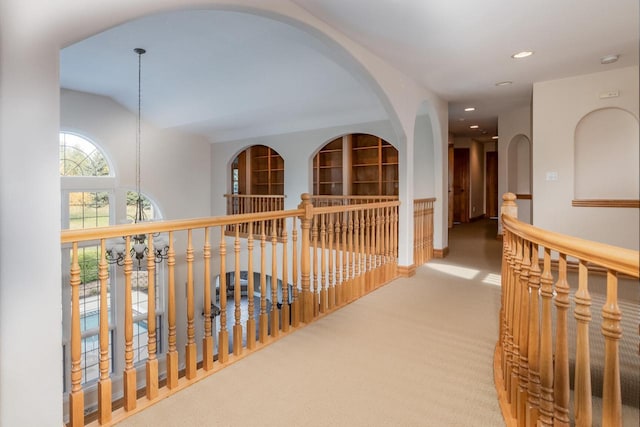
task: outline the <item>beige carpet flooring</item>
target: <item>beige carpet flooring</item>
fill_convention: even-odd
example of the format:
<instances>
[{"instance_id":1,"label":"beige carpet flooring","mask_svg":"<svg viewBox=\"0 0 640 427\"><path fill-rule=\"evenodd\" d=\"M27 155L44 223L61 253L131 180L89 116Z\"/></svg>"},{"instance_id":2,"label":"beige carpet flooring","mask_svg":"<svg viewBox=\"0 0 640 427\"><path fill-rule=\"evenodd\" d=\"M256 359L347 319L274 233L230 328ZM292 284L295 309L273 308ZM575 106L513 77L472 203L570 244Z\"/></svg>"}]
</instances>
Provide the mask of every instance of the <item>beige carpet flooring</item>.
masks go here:
<instances>
[{"instance_id":1,"label":"beige carpet flooring","mask_svg":"<svg viewBox=\"0 0 640 427\"><path fill-rule=\"evenodd\" d=\"M496 240L496 222L486 220L454 227L449 238L450 255L444 259L434 260L419 268L411 279L400 279L303 328L122 422L121 426L498 426L505 425L497 401L492 370L494 348L498 333L500 254L502 241ZM624 407L625 425L637 425L637 408ZM599 400L594 399L594 420L598 420Z\"/></svg>"},{"instance_id":2,"label":"beige carpet flooring","mask_svg":"<svg viewBox=\"0 0 640 427\"><path fill-rule=\"evenodd\" d=\"M495 221L457 227L453 232L450 241L451 254L445 259L420 267L412 279L399 279L340 310L315 322L122 422L121 426L493 426L504 425L497 401L492 374L492 356L497 334L499 303L499 287L481 282L491 274L500 274L500 242L495 239ZM460 259L466 260L463 268L457 265Z\"/></svg>"}]
</instances>

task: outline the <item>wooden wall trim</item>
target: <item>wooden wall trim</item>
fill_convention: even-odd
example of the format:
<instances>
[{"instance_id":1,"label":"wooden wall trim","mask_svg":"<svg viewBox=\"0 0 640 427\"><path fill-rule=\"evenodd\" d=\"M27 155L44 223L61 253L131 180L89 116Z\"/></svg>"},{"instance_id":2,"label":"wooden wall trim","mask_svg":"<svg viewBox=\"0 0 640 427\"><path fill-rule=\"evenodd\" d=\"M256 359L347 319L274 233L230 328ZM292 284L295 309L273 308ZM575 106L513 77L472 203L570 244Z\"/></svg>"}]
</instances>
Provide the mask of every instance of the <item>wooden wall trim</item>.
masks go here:
<instances>
[{"instance_id":1,"label":"wooden wall trim","mask_svg":"<svg viewBox=\"0 0 640 427\"><path fill-rule=\"evenodd\" d=\"M415 264L411 264L413 265L404 266L402 265L398 265L397 270L400 277L404 277L406 278L414 276L416 273L416 268L417 268Z\"/></svg>"},{"instance_id":2,"label":"wooden wall trim","mask_svg":"<svg viewBox=\"0 0 640 427\"><path fill-rule=\"evenodd\" d=\"M435 258L445 258L449 253L449 249L450 248L446 247L441 249L435 249L435 247L433 253L434 257Z\"/></svg>"},{"instance_id":3,"label":"wooden wall trim","mask_svg":"<svg viewBox=\"0 0 640 427\"><path fill-rule=\"evenodd\" d=\"M516 198L522 200L532 200L532 195L530 194L516 194Z\"/></svg>"},{"instance_id":4,"label":"wooden wall trim","mask_svg":"<svg viewBox=\"0 0 640 427\"><path fill-rule=\"evenodd\" d=\"M575 199L571 201L573 207L605 207L628 208L640 208L640 200L626 199Z\"/></svg>"}]
</instances>

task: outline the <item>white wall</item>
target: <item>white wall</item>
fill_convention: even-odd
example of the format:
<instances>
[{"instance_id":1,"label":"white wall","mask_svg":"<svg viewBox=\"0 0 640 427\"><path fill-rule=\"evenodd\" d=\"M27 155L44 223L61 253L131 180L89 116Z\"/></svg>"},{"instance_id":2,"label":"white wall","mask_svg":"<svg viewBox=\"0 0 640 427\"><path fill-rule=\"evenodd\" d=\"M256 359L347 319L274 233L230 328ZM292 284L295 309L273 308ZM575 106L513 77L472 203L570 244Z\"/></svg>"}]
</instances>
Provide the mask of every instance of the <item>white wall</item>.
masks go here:
<instances>
[{"instance_id":1,"label":"white wall","mask_svg":"<svg viewBox=\"0 0 640 427\"><path fill-rule=\"evenodd\" d=\"M433 131L430 117L427 115L417 115L414 133L414 154L413 158L414 170L414 198L426 198L435 196L435 160Z\"/></svg>"},{"instance_id":2,"label":"white wall","mask_svg":"<svg viewBox=\"0 0 640 427\"><path fill-rule=\"evenodd\" d=\"M211 166L209 160L211 147L205 138L173 131L160 129L143 121L141 133L141 191L157 203L165 219L176 219L208 216L210 212L210 197L211 191L210 172ZM135 161L136 115L109 98L73 91L61 90L60 130L75 132L88 137L104 149L115 168L118 185L123 191L136 189ZM116 218L117 223L122 219L123 209Z\"/></svg>"},{"instance_id":3,"label":"white wall","mask_svg":"<svg viewBox=\"0 0 640 427\"><path fill-rule=\"evenodd\" d=\"M515 143L523 137L532 140L531 109L531 105L528 103L499 114L498 119L498 188L499 208L502 203L502 197L504 193L508 192L511 187L509 182L510 170L518 166L510 165L509 148L512 143ZM525 222L530 222L531 203L535 200L518 200L517 203L519 207L519 215ZM498 234L502 234L502 226L499 221L498 228Z\"/></svg>"},{"instance_id":4,"label":"white wall","mask_svg":"<svg viewBox=\"0 0 640 427\"><path fill-rule=\"evenodd\" d=\"M587 208L570 206L574 193L574 139L576 126L583 117L592 111L607 107L616 107L626 110L638 118L639 113L638 88L638 67L629 67L552 81L535 83L533 95L533 177L534 203L533 213L534 225L547 229L584 238L637 250L640 244L638 239L640 218L638 209L626 208ZM604 177L616 173L616 165L603 165L603 169L593 173L602 173ZM600 99L599 93L619 90L619 97ZM558 179L554 181L547 181L547 172L556 172Z\"/></svg>"}]
</instances>

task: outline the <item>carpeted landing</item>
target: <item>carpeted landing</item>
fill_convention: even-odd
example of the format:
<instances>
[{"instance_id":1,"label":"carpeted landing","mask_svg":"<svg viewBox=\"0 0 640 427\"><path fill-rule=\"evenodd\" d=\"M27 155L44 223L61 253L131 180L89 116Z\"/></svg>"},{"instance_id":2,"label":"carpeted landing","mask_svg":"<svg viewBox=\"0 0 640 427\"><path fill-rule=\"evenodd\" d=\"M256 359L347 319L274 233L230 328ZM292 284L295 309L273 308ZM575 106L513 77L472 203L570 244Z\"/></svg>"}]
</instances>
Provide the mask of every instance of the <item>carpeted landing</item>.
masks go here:
<instances>
[{"instance_id":1,"label":"carpeted landing","mask_svg":"<svg viewBox=\"0 0 640 427\"><path fill-rule=\"evenodd\" d=\"M463 233L452 232L450 256L419 268L416 275L409 279L400 279L315 322L122 422L123 426L504 426L497 401L492 372L492 358L498 330L499 290L494 277L500 270L500 242L495 239L495 223L486 222L455 228L466 228ZM456 265L460 255L467 260L464 267ZM471 266L469 256L476 262Z\"/></svg>"},{"instance_id":2,"label":"carpeted landing","mask_svg":"<svg viewBox=\"0 0 640 427\"><path fill-rule=\"evenodd\" d=\"M122 426L472 426L500 426L504 423L498 404L493 378L493 353L498 333L498 319L500 304L500 263L501 241L496 239L496 221L485 220L453 227L449 239L450 255L421 266L413 278L398 280L303 328L122 422ZM624 406L625 425L637 425L638 409ZM594 401L594 420L599 420L600 403L597 397Z\"/></svg>"}]
</instances>

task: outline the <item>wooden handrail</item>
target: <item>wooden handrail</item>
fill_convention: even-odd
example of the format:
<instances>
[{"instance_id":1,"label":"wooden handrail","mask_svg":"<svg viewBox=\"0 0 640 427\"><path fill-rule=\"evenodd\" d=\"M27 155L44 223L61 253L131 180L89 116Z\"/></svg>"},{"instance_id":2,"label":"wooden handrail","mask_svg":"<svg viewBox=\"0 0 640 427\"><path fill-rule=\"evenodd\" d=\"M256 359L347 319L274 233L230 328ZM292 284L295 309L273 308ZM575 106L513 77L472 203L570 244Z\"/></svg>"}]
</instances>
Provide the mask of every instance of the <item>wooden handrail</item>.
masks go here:
<instances>
[{"instance_id":1,"label":"wooden handrail","mask_svg":"<svg viewBox=\"0 0 640 427\"><path fill-rule=\"evenodd\" d=\"M638 278L640 267L640 259L637 251L600 243L541 229L506 215L502 215L502 220L504 225L509 231L517 236L550 249L614 271Z\"/></svg>"},{"instance_id":2,"label":"wooden handrail","mask_svg":"<svg viewBox=\"0 0 640 427\"><path fill-rule=\"evenodd\" d=\"M618 305L618 276L626 275L637 279L640 275L640 252L586 240L540 229L517 220L516 195L507 192L504 197L501 219L504 227L501 292L500 331L494 359L494 374L504 416L508 425L537 426L589 426L593 425L592 392L593 362L602 366L603 375L594 379L602 391L601 426L622 426L622 403L619 343L622 336L623 314ZM593 300L589 288L588 264L606 270L606 300L601 307L602 319L601 330L605 344L603 357L595 358L589 343ZM572 296L567 265L567 257L576 258L578 266L577 289ZM570 355L568 339L573 328L576 338L575 353ZM552 274L552 254L557 254L558 264L557 279L555 283ZM573 405L570 401L571 359L574 367ZM630 333L636 333L635 324ZM556 308L554 317L552 305Z\"/></svg>"},{"instance_id":3,"label":"wooden handrail","mask_svg":"<svg viewBox=\"0 0 640 427\"><path fill-rule=\"evenodd\" d=\"M257 222L270 220L283 219L301 215L302 213L301 209L292 209L294 210L264 212L213 217L206 217L182 220L174 220L154 221L130 224L117 225L90 229L62 230L61 235L61 243L66 243L97 240L103 238L115 238L130 235L157 233L211 227L231 225L241 223Z\"/></svg>"}]
</instances>

